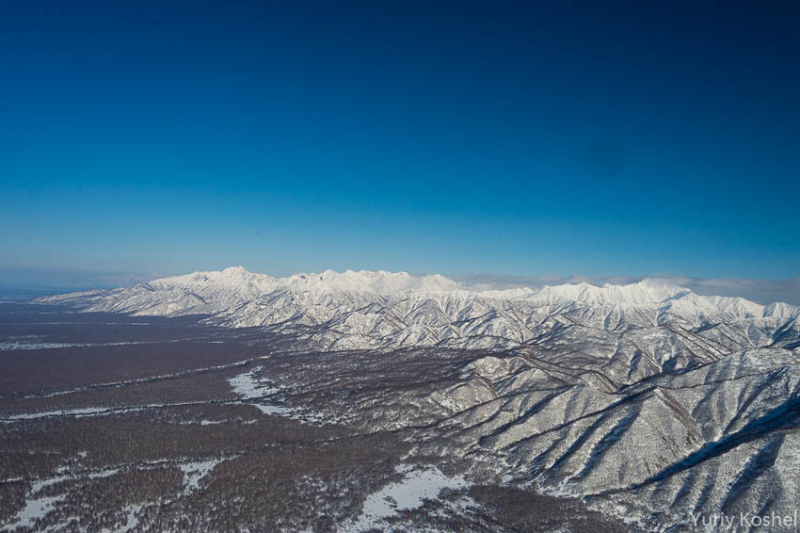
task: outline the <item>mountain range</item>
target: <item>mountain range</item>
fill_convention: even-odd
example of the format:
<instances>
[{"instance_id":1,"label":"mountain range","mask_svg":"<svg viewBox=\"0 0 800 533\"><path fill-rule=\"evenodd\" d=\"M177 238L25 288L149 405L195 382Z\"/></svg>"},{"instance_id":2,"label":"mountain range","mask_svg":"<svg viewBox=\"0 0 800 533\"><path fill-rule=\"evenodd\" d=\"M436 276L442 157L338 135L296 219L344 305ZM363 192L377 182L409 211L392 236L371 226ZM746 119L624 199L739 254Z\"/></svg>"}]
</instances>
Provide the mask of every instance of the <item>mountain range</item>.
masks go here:
<instances>
[{"instance_id":1,"label":"mountain range","mask_svg":"<svg viewBox=\"0 0 800 533\"><path fill-rule=\"evenodd\" d=\"M317 406L319 418L362 426L370 431L414 430L417 454L481 459L506 482L558 495L581 497L603 511L620 516L644 530L680 530L698 516L754 512L790 514L800 497L800 326L800 308L783 303L764 305L736 297L700 296L683 287L658 280L600 287L584 283L490 291L436 275L420 276L385 271L303 274L277 278L236 267L161 279L123 289L90 291L37 299L37 303L65 305L87 312L110 312L144 316L194 316L198 321L226 328L254 328L258 332L292 339L299 352L343 355L302 357L269 380L302 392L305 404L318 396L328 399ZM392 386L393 374L414 375L415 385ZM358 396L358 401L330 402L331 392Z\"/></svg>"},{"instance_id":2,"label":"mountain range","mask_svg":"<svg viewBox=\"0 0 800 533\"><path fill-rule=\"evenodd\" d=\"M596 286L586 283L500 290L478 290L440 275L414 276L404 273L357 271L298 274L280 278L249 272L241 267L165 278L127 288L83 292L39 298L38 303L65 304L91 312L116 312L142 316L175 316L198 315L203 322L231 328L260 327L276 333L291 334L316 349L386 349L425 346L493 349L532 346L553 335L569 335L581 339L603 337L608 344L648 336L649 342L638 342L657 367L682 368L695 362L711 361L736 350L766 346L795 346L800 308L784 303L763 305L737 297L699 296L689 290L660 280L646 280L633 284Z\"/></svg>"}]
</instances>

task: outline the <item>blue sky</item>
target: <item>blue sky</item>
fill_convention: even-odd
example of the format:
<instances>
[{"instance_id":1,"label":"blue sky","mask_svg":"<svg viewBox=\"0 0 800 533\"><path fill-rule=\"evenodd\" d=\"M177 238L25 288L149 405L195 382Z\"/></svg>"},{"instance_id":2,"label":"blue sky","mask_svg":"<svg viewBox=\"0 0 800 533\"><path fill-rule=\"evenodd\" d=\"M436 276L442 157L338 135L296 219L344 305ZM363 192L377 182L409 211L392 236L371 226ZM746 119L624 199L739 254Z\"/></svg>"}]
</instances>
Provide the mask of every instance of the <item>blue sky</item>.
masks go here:
<instances>
[{"instance_id":1,"label":"blue sky","mask_svg":"<svg viewBox=\"0 0 800 533\"><path fill-rule=\"evenodd\" d=\"M60 2L7 0L0 23L0 264L10 269L180 273L242 264L251 270L275 274L353 268L404 270L417 273L594 276L671 274L698 277L780 279L800 276L800 224L796 215L800 188L800 5L796 2L443 2Z\"/></svg>"}]
</instances>

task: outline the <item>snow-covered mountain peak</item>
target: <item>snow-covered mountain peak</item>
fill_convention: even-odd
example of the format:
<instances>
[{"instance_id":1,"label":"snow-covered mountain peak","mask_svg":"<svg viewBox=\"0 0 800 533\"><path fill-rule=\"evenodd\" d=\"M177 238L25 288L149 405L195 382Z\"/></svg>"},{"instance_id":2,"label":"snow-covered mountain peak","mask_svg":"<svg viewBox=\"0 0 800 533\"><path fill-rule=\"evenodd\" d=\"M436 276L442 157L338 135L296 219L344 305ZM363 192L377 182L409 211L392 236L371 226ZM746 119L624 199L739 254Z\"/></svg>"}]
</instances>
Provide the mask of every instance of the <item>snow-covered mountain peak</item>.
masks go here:
<instances>
[{"instance_id":1,"label":"snow-covered mountain peak","mask_svg":"<svg viewBox=\"0 0 800 533\"><path fill-rule=\"evenodd\" d=\"M392 295L404 292L432 292L456 290L461 288L461 284L440 275L412 276L406 272L370 271L364 270L358 271L348 270L341 273L330 270L318 274L312 273L302 273L278 279L278 286L284 289L291 290L323 292L342 292L367 293L385 295Z\"/></svg>"},{"instance_id":2,"label":"snow-covered mountain peak","mask_svg":"<svg viewBox=\"0 0 800 533\"><path fill-rule=\"evenodd\" d=\"M189 280L214 282L227 281L239 281L256 278L271 277L264 274L258 274L252 273L240 266L238 267L229 267L220 271L199 271L184 275L174 276L155 281L170 280Z\"/></svg>"},{"instance_id":3,"label":"snow-covered mountain peak","mask_svg":"<svg viewBox=\"0 0 800 533\"><path fill-rule=\"evenodd\" d=\"M228 267L221 271L222 276L231 277L241 276L251 274L246 268L240 265L241 266L234 266Z\"/></svg>"},{"instance_id":4,"label":"snow-covered mountain peak","mask_svg":"<svg viewBox=\"0 0 800 533\"><path fill-rule=\"evenodd\" d=\"M557 301L574 301L589 305L649 305L656 304L691 294L689 290L662 280L652 279L646 279L639 282L626 285L616 285L608 283L600 287L584 282L551 286L546 286L539 290L537 296L546 300Z\"/></svg>"}]
</instances>

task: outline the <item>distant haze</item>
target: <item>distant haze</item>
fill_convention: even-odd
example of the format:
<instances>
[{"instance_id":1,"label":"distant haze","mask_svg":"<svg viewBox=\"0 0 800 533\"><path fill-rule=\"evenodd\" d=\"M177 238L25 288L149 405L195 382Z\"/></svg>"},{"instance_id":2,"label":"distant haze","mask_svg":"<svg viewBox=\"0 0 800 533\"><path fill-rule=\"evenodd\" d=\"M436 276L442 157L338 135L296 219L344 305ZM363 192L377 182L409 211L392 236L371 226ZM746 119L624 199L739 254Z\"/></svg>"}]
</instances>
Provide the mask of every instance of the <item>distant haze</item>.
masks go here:
<instances>
[{"instance_id":1,"label":"distant haze","mask_svg":"<svg viewBox=\"0 0 800 533\"><path fill-rule=\"evenodd\" d=\"M57 290L77 290L91 288L110 288L125 287L164 276L167 274L153 273L145 273L99 272L71 270L28 269L24 268L0 266L0 287L8 289L26 289L38 291Z\"/></svg>"}]
</instances>

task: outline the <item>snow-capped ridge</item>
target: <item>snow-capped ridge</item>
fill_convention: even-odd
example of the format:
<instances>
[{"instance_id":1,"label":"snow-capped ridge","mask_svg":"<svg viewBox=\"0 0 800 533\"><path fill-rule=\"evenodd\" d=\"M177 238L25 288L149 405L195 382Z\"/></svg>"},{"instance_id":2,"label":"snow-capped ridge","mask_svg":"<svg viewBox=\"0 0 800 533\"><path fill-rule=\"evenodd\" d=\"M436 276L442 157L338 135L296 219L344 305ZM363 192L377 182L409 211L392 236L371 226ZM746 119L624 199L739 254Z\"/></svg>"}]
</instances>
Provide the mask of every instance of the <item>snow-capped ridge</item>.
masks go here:
<instances>
[{"instance_id":1,"label":"snow-capped ridge","mask_svg":"<svg viewBox=\"0 0 800 533\"><path fill-rule=\"evenodd\" d=\"M613 285L608 283L598 286L585 282L545 286L537 289L524 287L506 289L476 288L438 274L415 276L403 271L393 272L383 270L373 271L366 270L337 272L330 269L320 273L299 273L283 277L275 277L265 274L252 273L241 266L233 266L220 271L200 271L185 275L166 277L140 285L160 289L168 288L199 289L216 286L253 293L267 293L277 290L308 292L338 292L369 293L377 295L395 295L403 293L440 293L457 292L464 295L469 294L498 299L534 298L556 301L574 301L592 305L629 305L658 303L693 293L688 289L657 279L647 279L628 285Z\"/></svg>"},{"instance_id":2,"label":"snow-capped ridge","mask_svg":"<svg viewBox=\"0 0 800 533\"><path fill-rule=\"evenodd\" d=\"M526 287L501 290L474 287L439 275L414 276L406 272L360 271L301 273L279 278L251 272L240 266L217 271L205 271L160 279L127 288L42 298L37 302L71 305L92 312L116 312L142 316L203 316L204 321L225 327L266 327L282 333L300 331L313 337L313 343L326 349L383 348L436 345L485 349L517 347L568 328L589 328L616 336L620 332L665 327L666 336L659 341L669 356L653 364L688 365L695 359L691 352L706 352L696 360L702 364L727 352L720 345L738 348L779 342L792 347L798 332L800 308L786 304L761 305L738 297L701 296L664 280L648 279L633 284L596 286L585 282L533 288ZM683 352L686 341L673 331L704 331L708 340Z\"/></svg>"},{"instance_id":3,"label":"snow-capped ridge","mask_svg":"<svg viewBox=\"0 0 800 533\"><path fill-rule=\"evenodd\" d=\"M319 274L313 273L301 273L278 279L277 287L287 290L295 290L328 292L337 291L390 295L408 291L415 292L429 292L455 290L461 288L461 284L440 275L412 276L406 272L370 271L365 270L357 271L349 270L339 273L329 269Z\"/></svg>"},{"instance_id":4,"label":"snow-capped ridge","mask_svg":"<svg viewBox=\"0 0 800 533\"><path fill-rule=\"evenodd\" d=\"M614 285L607 283L599 287L585 282L564 284L552 286L548 285L541 288L537 294L540 298L555 300L573 301L591 305L629 305L656 304L688 294L693 294L690 290L664 281L658 280L645 279L636 283L625 285Z\"/></svg>"}]
</instances>

